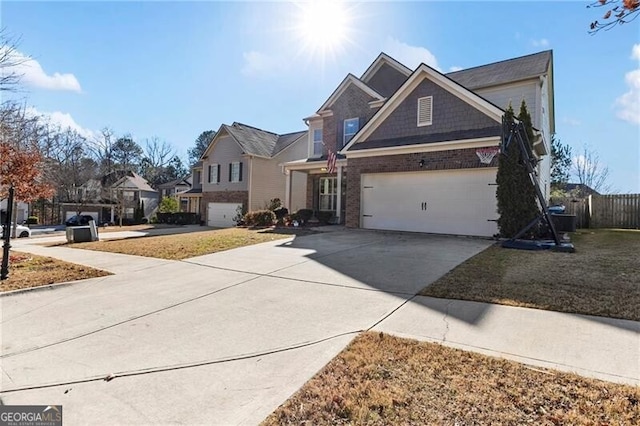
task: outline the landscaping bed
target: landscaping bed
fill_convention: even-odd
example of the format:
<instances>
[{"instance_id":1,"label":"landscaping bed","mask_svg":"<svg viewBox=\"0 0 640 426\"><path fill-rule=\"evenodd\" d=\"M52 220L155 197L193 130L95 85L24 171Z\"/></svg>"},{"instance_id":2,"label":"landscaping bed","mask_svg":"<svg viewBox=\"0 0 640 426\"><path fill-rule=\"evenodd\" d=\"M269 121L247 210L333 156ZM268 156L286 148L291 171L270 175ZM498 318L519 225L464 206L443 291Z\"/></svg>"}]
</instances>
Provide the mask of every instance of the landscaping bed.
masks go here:
<instances>
[{"instance_id":1,"label":"landscaping bed","mask_svg":"<svg viewBox=\"0 0 640 426\"><path fill-rule=\"evenodd\" d=\"M9 278L0 282L0 292L4 292L47 285L84 279L112 275L108 272L51 258L34 255L15 251L11 251L9 262Z\"/></svg>"},{"instance_id":2,"label":"landscaping bed","mask_svg":"<svg viewBox=\"0 0 640 426\"><path fill-rule=\"evenodd\" d=\"M289 233L281 233L276 229L268 228L256 230L245 228L229 228L216 230L159 236L148 236L114 240L72 244L68 246L75 248L118 253L173 260L179 260L269 241L291 237Z\"/></svg>"},{"instance_id":3,"label":"landscaping bed","mask_svg":"<svg viewBox=\"0 0 640 426\"><path fill-rule=\"evenodd\" d=\"M631 425L640 423L640 388L609 383L551 370L533 368L514 362L463 351L436 344L398 338L380 333L363 333L264 421L263 425L329 424L333 425L352 424L382 425L399 424L469 425L473 424L600 425Z\"/></svg>"},{"instance_id":4,"label":"landscaping bed","mask_svg":"<svg viewBox=\"0 0 640 426\"><path fill-rule=\"evenodd\" d=\"M640 321L640 231L630 230L582 230L571 235L576 250L575 254L546 251L525 251L501 248L497 245L491 247L468 260L422 291L421 295L483 302L626 319Z\"/></svg>"}]
</instances>

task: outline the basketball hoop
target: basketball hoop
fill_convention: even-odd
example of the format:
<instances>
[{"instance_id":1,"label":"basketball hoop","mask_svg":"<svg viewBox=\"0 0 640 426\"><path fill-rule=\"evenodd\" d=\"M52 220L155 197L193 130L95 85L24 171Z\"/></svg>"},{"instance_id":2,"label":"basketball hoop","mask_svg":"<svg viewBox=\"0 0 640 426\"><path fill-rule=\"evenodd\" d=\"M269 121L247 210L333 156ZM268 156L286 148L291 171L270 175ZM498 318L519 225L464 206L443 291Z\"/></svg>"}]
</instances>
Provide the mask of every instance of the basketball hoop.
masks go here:
<instances>
[{"instance_id":1,"label":"basketball hoop","mask_svg":"<svg viewBox=\"0 0 640 426\"><path fill-rule=\"evenodd\" d=\"M499 148L497 147L489 147L487 148L481 148L476 150L476 154L482 164L490 164L493 159L495 155L499 153Z\"/></svg>"}]
</instances>

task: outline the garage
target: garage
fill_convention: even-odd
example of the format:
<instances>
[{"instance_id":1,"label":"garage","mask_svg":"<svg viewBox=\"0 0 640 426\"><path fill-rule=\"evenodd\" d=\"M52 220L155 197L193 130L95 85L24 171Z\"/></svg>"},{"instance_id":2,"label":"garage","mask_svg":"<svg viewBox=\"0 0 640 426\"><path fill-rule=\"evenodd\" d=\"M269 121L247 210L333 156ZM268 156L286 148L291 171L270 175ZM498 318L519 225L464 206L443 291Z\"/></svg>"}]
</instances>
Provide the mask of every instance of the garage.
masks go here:
<instances>
[{"instance_id":1,"label":"garage","mask_svg":"<svg viewBox=\"0 0 640 426\"><path fill-rule=\"evenodd\" d=\"M446 234L480 236L492 236L497 233L497 213L495 177L497 168L483 168L457 170L361 174L361 227L367 229L390 230Z\"/></svg>"},{"instance_id":2,"label":"garage","mask_svg":"<svg viewBox=\"0 0 640 426\"><path fill-rule=\"evenodd\" d=\"M212 202L207 204L207 226L216 227L223 227L223 228L236 226L234 218L237 214L237 209L243 205L240 203L216 203Z\"/></svg>"},{"instance_id":3,"label":"garage","mask_svg":"<svg viewBox=\"0 0 640 426\"><path fill-rule=\"evenodd\" d=\"M99 220L99 213L94 211L83 211L79 213L81 214L79 215L88 215L93 217L95 222ZM65 221L67 221L78 214L77 211L67 211L66 214Z\"/></svg>"}]
</instances>

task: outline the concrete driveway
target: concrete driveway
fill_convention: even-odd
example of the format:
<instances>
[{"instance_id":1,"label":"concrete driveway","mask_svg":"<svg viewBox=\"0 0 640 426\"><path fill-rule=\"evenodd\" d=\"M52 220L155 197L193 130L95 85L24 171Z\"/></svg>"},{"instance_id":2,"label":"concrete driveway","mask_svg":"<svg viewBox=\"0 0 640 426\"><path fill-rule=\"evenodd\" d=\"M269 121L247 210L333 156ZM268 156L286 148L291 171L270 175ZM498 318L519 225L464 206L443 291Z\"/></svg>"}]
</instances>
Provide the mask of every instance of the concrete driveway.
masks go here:
<instances>
[{"instance_id":1,"label":"concrete driveway","mask_svg":"<svg viewBox=\"0 0 640 426\"><path fill-rule=\"evenodd\" d=\"M359 331L374 327L425 286L492 243L487 240L353 230L319 234L271 242L177 262L77 250L24 245L20 249L109 269L118 274L64 287L1 297L2 399L5 404L63 404L65 424L254 424L261 421L340 351Z\"/></svg>"}]
</instances>

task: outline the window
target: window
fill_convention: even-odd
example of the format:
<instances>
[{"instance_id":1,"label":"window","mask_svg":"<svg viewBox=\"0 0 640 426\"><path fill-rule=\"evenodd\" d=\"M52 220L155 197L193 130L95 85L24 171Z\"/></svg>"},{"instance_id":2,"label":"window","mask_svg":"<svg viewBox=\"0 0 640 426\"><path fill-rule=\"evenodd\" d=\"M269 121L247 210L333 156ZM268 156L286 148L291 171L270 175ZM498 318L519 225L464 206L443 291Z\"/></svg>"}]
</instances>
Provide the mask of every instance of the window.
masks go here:
<instances>
[{"instance_id":1,"label":"window","mask_svg":"<svg viewBox=\"0 0 640 426\"><path fill-rule=\"evenodd\" d=\"M242 163L240 162L234 162L229 164L229 182L235 183L243 181L242 180Z\"/></svg>"},{"instance_id":2,"label":"window","mask_svg":"<svg viewBox=\"0 0 640 426\"><path fill-rule=\"evenodd\" d=\"M359 118L352 118L344 120L343 142L343 146L347 144L351 139L359 130Z\"/></svg>"},{"instance_id":3,"label":"window","mask_svg":"<svg viewBox=\"0 0 640 426\"><path fill-rule=\"evenodd\" d=\"M220 179L220 168L218 164L212 164L208 166L208 183L216 184L219 183Z\"/></svg>"},{"instance_id":4,"label":"window","mask_svg":"<svg viewBox=\"0 0 640 426\"><path fill-rule=\"evenodd\" d=\"M333 177L324 177L319 180L320 185L319 192L319 211L335 211L336 207L337 195L337 178Z\"/></svg>"},{"instance_id":5,"label":"window","mask_svg":"<svg viewBox=\"0 0 640 426\"><path fill-rule=\"evenodd\" d=\"M323 134L322 133L322 129L314 129L313 132L313 155L316 156L321 156L323 152L323 142L322 138Z\"/></svg>"},{"instance_id":6,"label":"window","mask_svg":"<svg viewBox=\"0 0 640 426\"><path fill-rule=\"evenodd\" d=\"M418 99L417 116L417 126L425 126L432 125L433 99L432 95L427 97L423 97Z\"/></svg>"}]
</instances>

